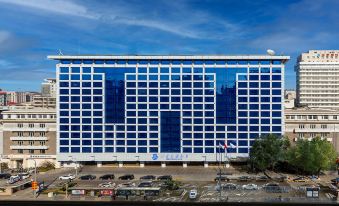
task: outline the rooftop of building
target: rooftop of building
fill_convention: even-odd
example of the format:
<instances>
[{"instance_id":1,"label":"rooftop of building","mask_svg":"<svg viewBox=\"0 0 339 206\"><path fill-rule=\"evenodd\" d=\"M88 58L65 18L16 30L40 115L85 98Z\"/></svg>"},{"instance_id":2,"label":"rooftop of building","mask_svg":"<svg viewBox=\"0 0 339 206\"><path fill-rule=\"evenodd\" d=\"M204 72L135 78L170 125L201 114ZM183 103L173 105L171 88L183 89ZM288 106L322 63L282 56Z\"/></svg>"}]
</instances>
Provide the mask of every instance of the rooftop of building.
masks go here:
<instances>
[{"instance_id":1,"label":"rooftop of building","mask_svg":"<svg viewBox=\"0 0 339 206\"><path fill-rule=\"evenodd\" d=\"M338 114L339 116L339 110L335 109L327 108L318 108L300 107L295 107L293 108L284 110L285 114L297 114L301 113L306 114L325 114L323 115L330 114Z\"/></svg>"},{"instance_id":2,"label":"rooftop of building","mask_svg":"<svg viewBox=\"0 0 339 206\"><path fill-rule=\"evenodd\" d=\"M159 60L164 59L177 60L175 59L183 60L187 59L188 60L192 60L196 59L203 60L282 60L284 63L290 59L290 56L278 55L269 55L265 54L265 55L254 54L252 55L51 55L47 56L48 59L61 60L66 60L71 59L69 60L80 59L94 59L98 60L117 59L133 59L137 60L154 59Z\"/></svg>"},{"instance_id":3,"label":"rooftop of building","mask_svg":"<svg viewBox=\"0 0 339 206\"><path fill-rule=\"evenodd\" d=\"M29 106L10 106L8 109L8 110L2 112L2 114L6 114L23 113L54 113L56 112L55 108L45 108Z\"/></svg>"},{"instance_id":4,"label":"rooftop of building","mask_svg":"<svg viewBox=\"0 0 339 206\"><path fill-rule=\"evenodd\" d=\"M339 50L310 50L307 52L305 52L301 54L298 58L298 63L339 63Z\"/></svg>"}]
</instances>

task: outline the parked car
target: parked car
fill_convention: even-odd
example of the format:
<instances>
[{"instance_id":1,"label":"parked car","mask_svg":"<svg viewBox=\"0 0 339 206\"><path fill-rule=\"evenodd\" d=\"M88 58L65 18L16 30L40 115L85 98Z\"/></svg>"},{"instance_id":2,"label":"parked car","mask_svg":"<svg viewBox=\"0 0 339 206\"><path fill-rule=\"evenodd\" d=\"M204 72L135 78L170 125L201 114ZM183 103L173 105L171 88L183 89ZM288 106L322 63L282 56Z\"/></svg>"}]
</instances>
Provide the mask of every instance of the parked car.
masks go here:
<instances>
[{"instance_id":1,"label":"parked car","mask_svg":"<svg viewBox=\"0 0 339 206\"><path fill-rule=\"evenodd\" d=\"M9 184L13 184L21 180L20 176L18 175L14 175L10 177L7 182Z\"/></svg>"},{"instance_id":2,"label":"parked car","mask_svg":"<svg viewBox=\"0 0 339 206\"><path fill-rule=\"evenodd\" d=\"M168 180L172 180L172 176L170 175L163 175L165 176L160 176L156 179L158 180L167 181Z\"/></svg>"},{"instance_id":3,"label":"parked car","mask_svg":"<svg viewBox=\"0 0 339 206\"><path fill-rule=\"evenodd\" d=\"M137 186L140 187L152 187L153 183L152 185L152 182L142 182Z\"/></svg>"},{"instance_id":4,"label":"parked car","mask_svg":"<svg viewBox=\"0 0 339 206\"><path fill-rule=\"evenodd\" d=\"M96 179L96 176L94 175L84 175L78 178L81 180L92 180Z\"/></svg>"},{"instance_id":5,"label":"parked car","mask_svg":"<svg viewBox=\"0 0 339 206\"><path fill-rule=\"evenodd\" d=\"M64 175L59 177L59 180L71 180L75 179L75 176L71 174L67 174L69 175Z\"/></svg>"},{"instance_id":6,"label":"parked car","mask_svg":"<svg viewBox=\"0 0 339 206\"><path fill-rule=\"evenodd\" d=\"M100 180L114 180L115 176L114 174L106 174L104 175L99 177Z\"/></svg>"},{"instance_id":7,"label":"parked car","mask_svg":"<svg viewBox=\"0 0 339 206\"><path fill-rule=\"evenodd\" d=\"M238 179L238 181L249 181L251 178L248 176L240 176Z\"/></svg>"},{"instance_id":8,"label":"parked car","mask_svg":"<svg viewBox=\"0 0 339 206\"><path fill-rule=\"evenodd\" d=\"M222 184L221 186L222 190L236 190L237 189L237 185L232 183L225 183L227 184ZM217 189L218 190L219 190L218 186Z\"/></svg>"},{"instance_id":9,"label":"parked car","mask_svg":"<svg viewBox=\"0 0 339 206\"><path fill-rule=\"evenodd\" d=\"M221 181L227 181L227 182L231 180L227 177L223 176L219 177L221 176L216 176L218 177L215 177L214 181L216 182L220 180Z\"/></svg>"},{"instance_id":10,"label":"parked car","mask_svg":"<svg viewBox=\"0 0 339 206\"><path fill-rule=\"evenodd\" d=\"M218 175L233 175L232 173L228 172L221 172L221 174L220 173L219 171L217 174Z\"/></svg>"},{"instance_id":11,"label":"parked car","mask_svg":"<svg viewBox=\"0 0 339 206\"><path fill-rule=\"evenodd\" d=\"M148 175L140 177L140 180L155 180L156 178L156 176L152 175Z\"/></svg>"},{"instance_id":12,"label":"parked car","mask_svg":"<svg viewBox=\"0 0 339 206\"><path fill-rule=\"evenodd\" d=\"M264 185L263 188L266 192L278 193L283 192L283 188L278 185L280 184L274 183L268 183Z\"/></svg>"},{"instance_id":13,"label":"parked car","mask_svg":"<svg viewBox=\"0 0 339 206\"><path fill-rule=\"evenodd\" d=\"M196 189L192 189L191 191L190 189L189 195L189 199L191 199L192 200L197 198L198 193Z\"/></svg>"},{"instance_id":14,"label":"parked car","mask_svg":"<svg viewBox=\"0 0 339 206\"><path fill-rule=\"evenodd\" d=\"M258 181L268 181L269 178L266 176L260 176L255 179Z\"/></svg>"},{"instance_id":15,"label":"parked car","mask_svg":"<svg viewBox=\"0 0 339 206\"><path fill-rule=\"evenodd\" d=\"M280 182L284 182L289 180L290 178L287 176L279 176L281 177L276 177L275 179Z\"/></svg>"},{"instance_id":16,"label":"parked car","mask_svg":"<svg viewBox=\"0 0 339 206\"><path fill-rule=\"evenodd\" d=\"M119 177L119 180L133 180L134 179L134 175L132 174L126 174L124 175Z\"/></svg>"},{"instance_id":17,"label":"parked car","mask_svg":"<svg viewBox=\"0 0 339 206\"><path fill-rule=\"evenodd\" d=\"M26 173L19 173L18 176L20 176L21 180L24 180L32 176L30 175L32 174Z\"/></svg>"},{"instance_id":18,"label":"parked car","mask_svg":"<svg viewBox=\"0 0 339 206\"><path fill-rule=\"evenodd\" d=\"M257 190L258 188L259 187L255 184L246 184L248 185L244 185L243 184L242 189L247 190Z\"/></svg>"},{"instance_id":19,"label":"parked car","mask_svg":"<svg viewBox=\"0 0 339 206\"><path fill-rule=\"evenodd\" d=\"M339 177L338 177L334 179L331 179L331 183L334 184L338 184L339 182Z\"/></svg>"},{"instance_id":20,"label":"parked car","mask_svg":"<svg viewBox=\"0 0 339 206\"><path fill-rule=\"evenodd\" d=\"M309 176L309 179L314 180L320 180L320 177L315 175L311 175L313 176Z\"/></svg>"},{"instance_id":21,"label":"parked car","mask_svg":"<svg viewBox=\"0 0 339 206\"><path fill-rule=\"evenodd\" d=\"M128 183L122 183L117 186L118 188L123 187L135 187L136 186L135 183L131 182L126 182Z\"/></svg>"},{"instance_id":22,"label":"parked car","mask_svg":"<svg viewBox=\"0 0 339 206\"><path fill-rule=\"evenodd\" d=\"M304 177L296 177L298 178L294 178L293 181L294 182L305 182L308 180Z\"/></svg>"},{"instance_id":23,"label":"parked car","mask_svg":"<svg viewBox=\"0 0 339 206\"><path fill-rule=\"evenodd\" d=\"M1 173L0 175L0 179L9 179L11 176L11 174L7 173Z\"/></svg>"},{"instance_id":24,"label":"parked car","mask_svg":"<svg viewBox=\"0 0 339 206\"><path fill-rule=\"evenodd\" d=\"M101 183L97 186L106 188L115 187L116 184L111 182L104 182L106 183Z\"/></svg>"}]
</instances>

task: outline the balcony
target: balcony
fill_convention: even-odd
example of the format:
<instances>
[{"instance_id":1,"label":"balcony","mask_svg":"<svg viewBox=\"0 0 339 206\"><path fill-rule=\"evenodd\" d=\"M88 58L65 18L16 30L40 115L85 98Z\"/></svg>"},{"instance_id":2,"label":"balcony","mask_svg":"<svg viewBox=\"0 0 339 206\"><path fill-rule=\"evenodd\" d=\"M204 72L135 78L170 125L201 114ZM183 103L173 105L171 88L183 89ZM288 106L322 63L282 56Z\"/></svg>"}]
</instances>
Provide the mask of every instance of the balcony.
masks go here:
<instances>
[{"instance_id":1,"label":"balcony","mask_svg":"<svg viewBox=\"0 0 339 206\"><path fill-rule=\"evenodd\" d=\"M50 147L45 145L44 146L40 145L13 145L9 147L11 148L9 149L16 150L20 149L27 150L46 150Z\"/></svg>"},{"instance_id":2,"label":"balcony","mask_svg":"<svg viewBox=\"0 0 339 206\"><path fill-rule=\"evenodd\" d=\"M39 140L44 141L48 140L48 137L10 137L10 140L15 141L41 141Z\"/></svg>"}]
</instances>

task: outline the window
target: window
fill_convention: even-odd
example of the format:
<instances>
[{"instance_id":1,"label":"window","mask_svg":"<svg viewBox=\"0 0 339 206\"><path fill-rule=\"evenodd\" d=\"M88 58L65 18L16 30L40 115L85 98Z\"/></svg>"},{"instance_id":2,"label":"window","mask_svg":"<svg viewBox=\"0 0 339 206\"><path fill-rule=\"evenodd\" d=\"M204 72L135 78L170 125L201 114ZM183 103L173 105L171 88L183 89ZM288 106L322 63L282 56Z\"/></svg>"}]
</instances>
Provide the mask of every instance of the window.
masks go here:
<instances>
[{"instance_id":1,"label":"window","mask_svg":"<svg viewBox=\"0 0 339 206\"><path fill-rule=\"evenodd\" d=\"M29 128L34 128L34 124L29 124Z\"/></svg>"},{"instance_id":2,"label":"window","mask_svg":"<svg viewBox=\"0 0 339 206\"><path fill-rule=\"evenodd\" d=\"M45 154L45 150L40 150L40 154Z\"/></svg>"},{"instance_id":3,"label":"window","mask_svg":"<svg viewBox=\"0 0 339 206\"><path fill-rule=\"evenodd\" d=\"M19 154L23 154L23 150L21 149L19 149L18 152Z\"/></svg>"},{"instance_id":4,"label":"window","mask_svg":"<svg viewBox=\"0 0 339 206\"><path fill-rule=\"evenodd\" d=\"M16 134L20 137L24 136L23 135L23 132L19 132Z\"/></svg>"},{"instance_id":5,"label":"window","mask_svg":"<svg viewBox=\"0 0 339 206\"><path fill-rule=\"evenodd\" d=\"M23 141L18 141L18 145L21 145L19 146L23 145Z\"/></svg>"},{"instance_id":6,"label":"window","mask_svg":"<svg viewBox=\"0 0 339 206\"><path fill-rule=\"evenodd\" d=\"M32 149L30 149L29 152L29 154L34 154L34 150Z\"/></svg>"},{"instance_id":7,"label":"window","mask_svg":"<svg viewBox=\"0 0 339 206\"><path fill-rule=\"evenodd\" d=\"M20 122L18 125L19 128L22 128L23 126L22 122L21 124Z\"/></svg>"},{"instance_id":8,"label":"window","mask_svg":"<svg viewBox=\"0 0 339 206\"><path fill-rule=\"evenodd\" d=\"M45 128L45 124L40 124L40 128Z\"/></svg>"},{"instance_id":9,"label":"window","mask_svg":"<svg viewBox=\"0 0 339 206\"><path fill-rule=\"evenodd\" d=\"M298 138L303 138L304 137L304 133L298 133Z\"/></svg>"},{"instance_id":10,"label":"window","mask_svg":"<svg viewBox=\"0 0 339 206\"><path fill-rule=\"evenodd\" d=\"M34 136L34 132L29 132L29 136L32 137Z\"/></svg>"},{"instance_id":11,"label":"window","mask_svg":"<svg viewBox=\"0 0 339 206\"><path fill-rule=\"evenodd\" d=\"M29 141L29 145L32 146L34 145L34 141Z\"/></svg>"},{"instance_id":12,"label":"window","mask_svg":"<svg viewBox=\"0 0 339 206\"><path fill-rule=\"evenodd\" d=\"M46 145L46 141L40 141L40 145L42 146Z\"/></svg>"},{"instance_id":13,"label":"window","mask_svg":"<svg viewBox=\"0 0 339 206\"><path fill-rule=\"evenodd\" d=\"M304 129L305 127L305 125L304 124L300 124L299 127L299 129Z\"/></svg>"},{"instance_id":14,"label":"window","mask_svg":"<svg viewBox=\"0 0 339 206\"><path fill-rule=\"evenodd\" d=\"M322 130L323 129L327 129L327 125L321 125Z\"/></svg>"},{"instance_id":15,"label":"window","mask_svg":"<svg viewBox=\"0 0 339 206\"><path fill-rule=\"evenodd\" d=\"M315 129L316 127L316 125L315 124L311 124L310 127L310 129Z\"/></svg>"}]
</instances>

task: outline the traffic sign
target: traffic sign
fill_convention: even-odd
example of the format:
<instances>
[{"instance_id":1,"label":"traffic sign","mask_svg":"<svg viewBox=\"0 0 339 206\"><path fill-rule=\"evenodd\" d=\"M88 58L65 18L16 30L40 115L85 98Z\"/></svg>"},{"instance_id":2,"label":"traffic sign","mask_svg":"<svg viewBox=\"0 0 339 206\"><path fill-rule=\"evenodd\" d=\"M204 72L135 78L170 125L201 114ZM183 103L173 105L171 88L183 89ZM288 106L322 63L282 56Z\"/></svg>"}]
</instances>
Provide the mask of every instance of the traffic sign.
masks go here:
<instances>
[{"instance_id":1,"label":"traffic sign","mask_svg":"<svg viewBox=\"0 0 339 206\"><path fill-rule=\"evenodd\" d=\"M38 188L38 183L36 181L32 181L32 190L37 190Z\"/></svg>"}]
</instances>

